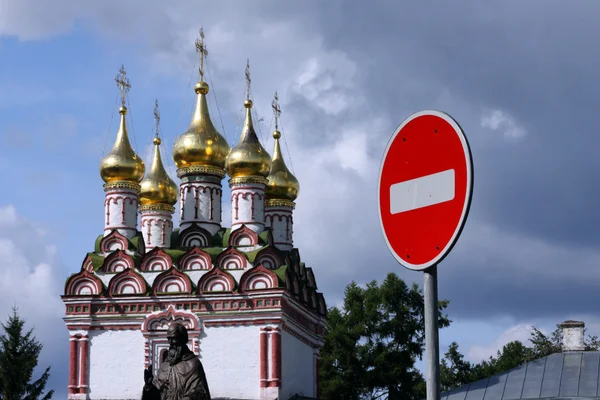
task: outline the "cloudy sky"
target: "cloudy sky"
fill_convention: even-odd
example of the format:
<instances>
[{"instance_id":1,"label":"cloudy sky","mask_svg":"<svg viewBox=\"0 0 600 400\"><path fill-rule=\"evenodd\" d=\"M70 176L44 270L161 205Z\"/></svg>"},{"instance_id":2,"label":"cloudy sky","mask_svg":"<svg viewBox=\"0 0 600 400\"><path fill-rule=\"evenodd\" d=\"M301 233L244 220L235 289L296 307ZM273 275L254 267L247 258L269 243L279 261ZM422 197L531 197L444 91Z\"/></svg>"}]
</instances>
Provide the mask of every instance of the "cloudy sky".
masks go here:
<instances>
[{"instance_id":1,"label":"cloudy sky","mask_svg":"<svg viewBox=\"0 0 600 400\"><path fill-rule=\"evenodd\" d=\"M279 91L286 156L302 185L296 212L295 242L307 264L313 267L329 305L339 304L347 283L380 280L391 270L407 280L422 283L422 274L401 269L387 250L378 222L376 192L379 165L386 143L399 123L413 112L431 108L446 111L461 123L472 146L475 172L474 194L470 218L454 251L439 267L440 298L451 299L449 313L454 325L441 333L441 353L455 340L471 360L481 359L509 340L528 338L528 325L549 330L566 318L584 319L592 333L600 333L595 303L600 302L599 200L600 194L599 126L595 118L600 108L599 2L506 1L493 4L476 1L419 4L384 1L270 2L178 2L176 7L159 2L0 0L0 311L5 316L16 303L46 346L40 363L54 366L50 384L61 394L66 393L67 335L62 319L63 307L59 298L66 277L79 269L85 253L92 250L95 237L103 230L103 190L97 164L113 142L117 126L117 90L113 79L123 63L133 84L129 96L132 138L137 151L146 158L153 133L152 109L158 97L166 155L189 121L198 66L193 44L201 24L206 34L212 119L231 144L238 138L243 112L245 62L250 58L253 91L262 142L270 150L273 144L270 102L275 91ZM173 161L167 161L173 176Z\"/></svg>"}]
</instances>

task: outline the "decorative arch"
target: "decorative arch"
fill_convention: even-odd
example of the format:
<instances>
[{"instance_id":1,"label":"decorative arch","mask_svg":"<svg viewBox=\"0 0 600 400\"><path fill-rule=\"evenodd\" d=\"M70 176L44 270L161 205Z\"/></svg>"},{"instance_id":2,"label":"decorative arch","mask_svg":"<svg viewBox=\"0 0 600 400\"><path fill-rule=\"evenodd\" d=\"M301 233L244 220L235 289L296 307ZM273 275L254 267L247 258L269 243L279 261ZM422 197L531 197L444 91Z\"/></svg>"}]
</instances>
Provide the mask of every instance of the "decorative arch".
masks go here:
<instances>
[{"instance_id":1,"label":"decorative arch","mask_svg":"<svg viewBox=\"0 0 600 400\"><path fill-rule=\"evenodd\" d=\"M293 281L293 293L294 295L299 297L301 295L299 287L299 282L296 276L295 278L294 276Z\"/></svg>"},{"instance_id":2,"label":"decorative arch","mask_svg":"<svg viewBox=\"0 0 600 400\"><path fill-rule=\"evenodd\" d=\"M306 303L310 302L309 301L308 291L306 287L307 286L303 286L301 293L302 295L302 301Z\"/></svg>"},{"instance_id":3,"label":"decorative arch","mask_svg":"<svg viewBox=\"0 0 600 400\"><path fill-rule=\"evenodd\" d=\"M306 268L306 274L309 285L311 287L316 289L317 287L315 277L312 268Z\"/></svg>"},{"instance_id":4,"label":"decorative arch","mask_svg":"<svg viewBox=\"0 0 600 400\"><path fill-rule=\"evenodd\" d=\"M180 258L178 263L181 270L208 270L212 268L212 260L209 254L202 250L197 247L194 247L188 251Z\"/></svg>"},{"instance_id":5,"label":"decorative arch","mask_svg":"<svg viewBox=\"0 0 600 400\"><path fill-rule=\"evenodd\" d=\"M206 247L210 244L212 235L206 230L200 227L196 224L193 224L187 228L180 233L180 246L185 248L197 246L198 247Z\"/></svg>"},{"instance_id":6,"label":"decorative arch","mask_svg":"<svg viewBox=\"0 0 600 400\"><path fill-rule=\"evenodd\" d=\"M175 267L171 267L169 270L162 273L156 277L153 286L153 294L160 294L183 293L189 294L192 293L192 284L187 275L179 271Z\"/></svg>"},{"instance_id":7,"label":"decorative arch","mask_svg":"<svg viewBox=\"0 0 600 400\"><path fill-rule=\"evenodd\" d=\"M311 290L310 300L310 304L312 308L316 309L318 308L318 304L316 292L313 290L312 292Z\"/></svg>"},{"instance_id":8,"label":"decorative arch","mask_svg":"<svg viewBox=\"0 0 600 400\"><path fill-rule=\"evenodd\" d=\"M101 280L97 277L84 269L80 272L70 277L65 284L65 295L78 296L85 296L100 295L103 290L103 285Z\"/></svg>"},{"instance_id":9,"label":"decorative arch","mask_svg":"<svg viewBox=\"0 0 600 400\"><path fill-rule=\"evenodd\" d=\"M212 270L205 274L201 277L198 283L198 290L199 294L203 294L209 292L233 292L235 288L235 281L233 277L228 273L223 271L218 267L214 267Z\"/></svg>"},{"instance_id":10,"label":"decorative arch","mask_svg":"<svg viewBox=\"0 0 600 400\"><path fill-rule=\"evenodd\" d=\"M317 293L318 303L318 309L317 307L318 312L322 315L326 315L327 310L325 301L324 296L322 293Z\"/></svg>"},{"instance_id":11,"label":"decorative arch","mask_svg":"<svg viewBox=\"0 0 600 400\"><path fill-rule=\"evenodd\" d=\"M231 233L229 239L229 246L235 246L233 247L244 246L254 246L258 244L258 235L244 224L242 224L239 228L232 232Z\"/></svg>"},{"instance_id":12,"label":"decorative arch","mask_svg":"<svg viewBox=\"0 0 600 400\"><path fill-rule=\"evenodd\" d=\"M87 254L82 264L82 271L85 271L83 270L90 272L90 273L94 271L93 262L93 261L89 254Z\"/></svg>"},{"instance_id":13,"label":"decorative arch","mask_svg":"<svg viewBox=\"0 0 600 400\"><path fill-rule=\"evenodd\" d=\"M152 272L153 271L166 271L170 269L172 265L172 260L170 256L161 249L159 247L155 247L154 249L144 255L140 265L140 270Z\"/></svg>"},{"instance_id":14,"label":"decorative arch","mask_svg":"<svg viewBox=\"0 0 600 400\"><path fill-rule=\"evenodd\" d=\"M283 263L282 259L277 252L271 247L266 247L258 253L255 259L257 263L262 265L268 269L276 269L280 267Z\"/></svg>"},{"instance_id":15,"label":"decorative arch","mask_svg":"<svg viewBox=\"0 0 600 400\"><path fill-rule=\"evenodd\" d=\"M270 289L275 288L279 286L279 281L277 275L270 270L259 264L258 266L251 269L242 275L240 282L240 287L242 291L248 291Z\"/></svg>"},{"instance_id":16,"label":"decorative arch","mask_svg":"<svg viewBox=\"0 0 600 400\"><path fill-rule=\"evenodd\" d=\"M128 247L128 239L117 231L118 230L114 230L102 239L100 243L100 248L101 252L106 253L110 253L118 250L125 251Z\"/></svg>"},{"instance_id":17,"label":"decorative arch","mask_svg":"<svg viewBox=\"0 0 600 400\"><path fill-rule=\"evenodd\" d=\"M101 269L105 273L117 273L125 270L134 268L134 263L133 258L124 252L120 250L116 250L105 259Z\"/></svg>"},{"instance_id":18,"label":"decorative arch","mask_svg":"<svg viewBox=\"0 0 600 400\"><path fill-rule=\"evenodd\" d=\"M293 294L293 279L290 271L288 267L285 272L285 282L286 288L289 292Z\"/></svg>"},{"instance_id":19,"label":"decorative arch","mask_svg":"<svg viewBox=\"0 0 600 400\"><path fill-rule=\"evenodd\" d=\"M110 296L137 295L145 294L147 291L147 285L143 277L132 269L127 269L120 272L109 281L108 291Z\"/></svg>"},{"instance_id":20,"label":"decorative arch","mask_svg":"<svg viewBox=\"0 0 600 400\"><path fill-rule=\"evenodd\" d=\"M223 270L232 269L244 269L246 266L246 257L241 253L232 247L231 246L217 256L217 266Z\"/></svg>"},{"instance_id":21,"label":"decorative arch","mask_svg":"<svg viewBox=\"0 0 600 400\"><path fill-rule=\"evenodd\" d=\"M168 308L160 312L150 314L144 321L141 326L141 331L144 337L146 350L145 361L145 368L148 368L151 364L156 371L160 363L160 355L164 350L169 348L169 344L166 335L166 331L172 323L182 323L187 329L192 351L198 356L199 340L201 329L201 325L195 315L191 311L177 310L173 305L169 305Z\"/></svg>"}]
</instances>

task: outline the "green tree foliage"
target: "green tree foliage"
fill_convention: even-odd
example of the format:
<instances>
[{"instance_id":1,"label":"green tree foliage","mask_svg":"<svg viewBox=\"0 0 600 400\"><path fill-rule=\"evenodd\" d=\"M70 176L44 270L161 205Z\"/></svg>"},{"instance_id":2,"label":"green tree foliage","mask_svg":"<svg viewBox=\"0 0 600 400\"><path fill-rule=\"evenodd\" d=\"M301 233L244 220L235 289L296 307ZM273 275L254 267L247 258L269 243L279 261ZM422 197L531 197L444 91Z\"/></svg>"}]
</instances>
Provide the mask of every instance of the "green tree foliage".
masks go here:
<instances>
[{"instance_id":1,"label":"green tree foliage","mask_svg":"<svg viewBox=\"0 0 600 400\"><path fill-rule=\"evenodd\" d=\"M422 399L425 394L425 385L422 374L414 367L415 360L422 358L424 350L424 299L421 291L415 283L410 287L396 275L391 272L379 286L374 280L363 289L354 282L346 287L343 309L332 308L329 312L324 346L321 350L320 384L321 390L319 398L341 400L377 399L402 400ZM451 321L441 312L447 307L448 301L440 301L439 306L440 314L439 323L440 327L447 327Z\"/></svg>"},{"instance_id":2,"label":"green tree foliage","mask_svg":"<svg viewBox=\"0 0 600 400\"><path fill-rule=\"evenodd\" d=\"M51 400L54 390L50 391L44 395L45 388L49 375L49 366L38 380L32 381L33 372L38 363L38 359L42 346L33 335L33 328L25 333L24 328L25 321L18 316L16 307L13 313L2 326L5 332L0 338L0 400Z\"/></svg>"},{"instance_id":3,"label":"green tree foliage","mask_svg":"<svg viewBox=\"0 0 600 400\"><path fill-rule=\"evenodd\" d=\"M562 331L560 327L547 336L533 326L529 341L531 346L526 346L519 341L514 341L507 344L493 356L479 363L471 363L464 360L464 356L459 352L457 343L452 342L441 363L440 372L440 378L442 391L447 391L509 370L522 364L556 353L563 352L562 339ZM586 351L597 351L600 347L600 342L596 336L588 336L584 341Z\"/></svg>"}]
</instances>

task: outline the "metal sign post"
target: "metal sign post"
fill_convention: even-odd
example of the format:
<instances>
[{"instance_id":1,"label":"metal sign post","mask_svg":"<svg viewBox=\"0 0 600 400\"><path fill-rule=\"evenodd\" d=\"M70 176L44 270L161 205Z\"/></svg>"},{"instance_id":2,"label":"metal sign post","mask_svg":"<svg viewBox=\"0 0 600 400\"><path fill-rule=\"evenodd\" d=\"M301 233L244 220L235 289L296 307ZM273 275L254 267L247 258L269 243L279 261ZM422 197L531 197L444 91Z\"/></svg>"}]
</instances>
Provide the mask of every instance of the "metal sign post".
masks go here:
<instances>
[{"instance_id":1,"label":"metal sign post","mask_svg":"<svg viewBox=\"0 0 600 400\"><path fill-rule=\"evenodd\" d=\"M437 111L422 111L408 117L396 130L385 151L379 177L378 200L380 221L386 242L392 254L399 263L408 269L424 272L425 331L426 357L427 400L440 400L439 353L437 266L451 250L463 229L471 205L473 178L472 158L466 136L456 121L447 114Z\"/></svg>"}]
</instances>

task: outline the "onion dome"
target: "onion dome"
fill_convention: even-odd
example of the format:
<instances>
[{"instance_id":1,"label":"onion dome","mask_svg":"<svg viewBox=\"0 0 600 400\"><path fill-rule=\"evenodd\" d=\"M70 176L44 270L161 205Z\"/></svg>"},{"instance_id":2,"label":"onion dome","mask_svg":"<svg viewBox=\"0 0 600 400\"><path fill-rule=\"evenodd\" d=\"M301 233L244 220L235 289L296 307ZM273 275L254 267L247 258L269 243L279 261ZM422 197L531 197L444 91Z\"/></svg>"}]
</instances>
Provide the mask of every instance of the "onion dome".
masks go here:
<instances>
[{"instance_id":1,"label":"onion dome","mask_svg":"<svg viewBox=\"0 0 600 400\"><path fill-rule=\"evenodd\" d=\"M227 158L225 167L227 172L232 179L251 177L265 178L269 175L271 168L271 158L267 152L260 143L252 123L251 110L253 104L251 100L247 99L244 103L246 110L246 115L243 128L240 139L236 146L232 149Z\"/></svg>"},{"instance_id":2,"label":"onion dome","mask_svg":"<svg viewBox=\"0 0 600 400\"><path fill-rule=\"evenodd\" d=\"M116 139L112 149L107 156L103 158L100 164L100 173L103 180L107 183L122 181L137 183L143 178L145 170L144 162L133 150L128 137L125 117L127 110L126 106L121 106L119 110L120 116L120 124Z\"/></svg>"},{"instance_id":3,"label":"onion dome","mask_svg":"<svg viewBox=\"0 0 600 400\"><path fill-rule=\"evenodd\" d=\"M180 168L199 166L223 170L230 148L224 137L218 132L211 121L208 109L206 95L209 91L209 87L207 83L201 81L196 84L195 89L197 96L195 109L191 123L185 132L176 139L172 153L175 165Z\"/></svg>"},{"instance_id":4,"label":"onion dome","mask_svg":"<svg viewBox=\"0 0 600 400\"><path fill-rule=\"evenodd\" d=\"M275 140L274 149L272 159L272 164L270 173L267 178L268 182L265 193L268 199L279 200L286 200L293 201L297 198L299 191L299 183L297 179L288 169L282 156L279 141L281 134L277 129L273 133L273 137Z\"/></svg>"},{"instance_id":5,"label":"onion dome","mask_svg":"<svg viewBox=\"0 0 600 400\"><path fill-rule=\"evenodd\" d=\"M176 184L169 176L165 170L160 153L160 146L161 142L160 138L156 137L153 142L155 147L151 166L145 177L140 183L141 187L139 197L141 206L154 205L159 204L172 206L177 202L178 188Z\"/></svg>"}]
</instances>

